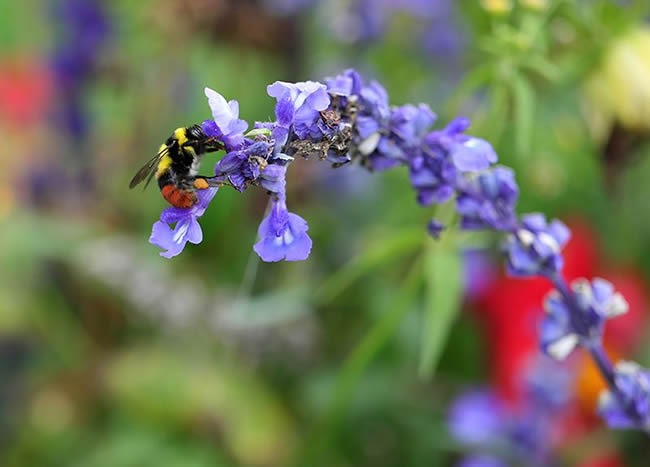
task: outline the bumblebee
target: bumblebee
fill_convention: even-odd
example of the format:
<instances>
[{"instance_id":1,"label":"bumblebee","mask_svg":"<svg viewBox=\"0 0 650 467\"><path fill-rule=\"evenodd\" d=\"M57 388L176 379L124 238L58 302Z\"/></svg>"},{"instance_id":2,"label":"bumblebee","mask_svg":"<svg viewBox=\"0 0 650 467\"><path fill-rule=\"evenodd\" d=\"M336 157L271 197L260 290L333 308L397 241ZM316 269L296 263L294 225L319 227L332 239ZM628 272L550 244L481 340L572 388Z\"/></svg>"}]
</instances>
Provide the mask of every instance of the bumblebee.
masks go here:
<instances>
[{"instance_id":1,"label":"bumblebee","mask_svg":"<svg viewBox=\"0 0 650 467\"><path fill-rule=\"evenodd\" d=\"M191 208L197 201L196 190L205 189L214 186L220 186L224 183L208 177L197 175L201 158L205 153L218 151L224 148L223 144L215 138L210 138L206 136L199 124L194 126L177 128L159 149L158 153L137 172L129 184L129 188L133 188L145 180L145 189L155 175L162 195L170 205L180 208Z\"/></svg>"}]
</instances>

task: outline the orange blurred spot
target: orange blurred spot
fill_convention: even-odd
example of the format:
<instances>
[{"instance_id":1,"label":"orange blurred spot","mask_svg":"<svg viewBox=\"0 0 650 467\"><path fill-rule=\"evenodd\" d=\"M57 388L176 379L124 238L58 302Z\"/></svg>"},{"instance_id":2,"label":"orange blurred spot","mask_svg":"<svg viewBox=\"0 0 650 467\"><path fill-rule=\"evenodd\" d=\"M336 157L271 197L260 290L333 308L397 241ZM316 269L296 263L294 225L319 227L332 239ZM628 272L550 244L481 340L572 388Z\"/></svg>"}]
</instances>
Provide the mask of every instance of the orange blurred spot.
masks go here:
<instances>
[{"instance_id":1,"label":"orange blurred spot","mask_svg":"<svg viewBox=\"0 0 650 467\"><path fill-rule=\"evenodd\" d=\"M575 384L575 390L579 406L585 415L590 416L595 416L596 412L599 395L607 386L597 367L588 353L584 352L580 356L581 360L578 365L578 373ZM620 355L616 352L606 347L607 353L614 363L620 359Z\"/></svg>"}]
</instances>

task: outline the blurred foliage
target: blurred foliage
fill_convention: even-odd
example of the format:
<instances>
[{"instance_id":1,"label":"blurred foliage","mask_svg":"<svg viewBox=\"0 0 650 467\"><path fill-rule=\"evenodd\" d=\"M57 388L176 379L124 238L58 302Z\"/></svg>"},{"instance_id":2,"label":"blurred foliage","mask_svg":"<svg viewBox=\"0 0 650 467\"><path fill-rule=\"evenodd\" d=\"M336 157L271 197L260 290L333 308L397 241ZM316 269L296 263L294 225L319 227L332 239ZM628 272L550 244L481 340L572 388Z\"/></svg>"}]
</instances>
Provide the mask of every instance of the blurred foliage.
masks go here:
<instances>
[{"instance_id":1,"label":"blurred foliage","mask_svg":"<svg viewBox=\"0 0 650 467\"><path fill-rule=\"evenodd\" d=\"M266 85L276 80L318 79L351 65L384 83L393 103L428 102L443 125L461 112L473 120L472 132L493 142L502 162L515 168L522 191L520 210L585 220L594 227L606 262L650 271L649 177L648 106L630 117L635 102L650 95L647 37L650 8L646 1L564 0L501 2L510 6L493 9L488 2L456 2L458 26L465 45L455 56L428 54L419 47L416 20L409 14L394 15L378 41L351 44L332 34L327 24L336 2L317 2L315 7L283 17L262 1L253 10L260 21L249 24L251 2L183 0L104 1L113 29L109 43L98 53L98 66L82 94L91 129L82 146L75 146L54 126L51 109L61 94L54 88L46 102L34 102L42 115L35 123L15 122L0 112L1 156L6 169L0 178L0 462L7 466L216 466L353 465L392 466L451 465L460 450L448 438L445 425L446 407L461 387L488 381L490 338L467 310L461 251L468 247L494 247L498 239L488 235L461 235L451 228L436 243L422 229L433 213L417 206L405 172L368 175L347 167L334 171L316 161L299 161L288 174L291 206L309 221L314 248L308 262L259 264L250 252L266 203L264 194L250 190L244 195L223 189L201 221L205 240L171 261L159 257L146 238L164 203L156 189L127 191L128 180L174 127L201 121L210 115L202 90L207 85L240 102L242 117L250 121L273 119L273 101L266 94ZM29 62L44 76L57 39L50 0L27 0L0 4L0 76ZM619 448L631 465L646 465L647 449L639 436L600 432L593 436ZM67 188L56 170L67 171L74 146L91 168L92 180L81 188ZM56 189L35 202L33 173L44 170ZM202 171L209 171L215 159L206 156ZM650 364L647 345L638 360ZM228 21L238 34L222 34ZM10 85L0 92L17 93Z\"/></svg>"}]
</instances>

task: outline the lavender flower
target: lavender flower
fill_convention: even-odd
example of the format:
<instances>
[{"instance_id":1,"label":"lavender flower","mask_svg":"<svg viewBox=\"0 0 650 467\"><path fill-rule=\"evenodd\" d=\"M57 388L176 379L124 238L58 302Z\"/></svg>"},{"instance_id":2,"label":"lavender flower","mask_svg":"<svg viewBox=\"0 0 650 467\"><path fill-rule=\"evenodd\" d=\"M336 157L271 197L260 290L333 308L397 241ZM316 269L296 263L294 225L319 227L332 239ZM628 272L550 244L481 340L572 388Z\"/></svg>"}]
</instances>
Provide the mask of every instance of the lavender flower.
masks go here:
<instances>
[{"instance_id":1,"label":"lavender flower","mask_svg":"<svg viewBox=\"0 0 650 467\"><path fill-rule=\"evenodd\" d=\"M650 372L633 362L622 361L617 364L615 371L615 383L618 391L623 395L629 406L623 407L619 398L610 391L602 393L599 400L599 413L606 420L608 425L613 428L636 428L650 432ZM635 413L635 417L630 416L630 412Z\"/></svg>"},{"instance_id":2,"label":"lavender flower","mask_svg":"<svg viewBox=\"0 0 650 467\"><path fill-rule=\"evenodd\" d=\"M277 102L276 109L276 115L279 125L286 127L293 125L293 130L300 139L310 137L319 139L321 133L317 123L321 112L328 108L330 101L326 86L321 83L311 81L295 83L277 81L266 88L269 96L276 98Z\"/></svg>"},{"instance_id":3,"label":"lavender flower","mask_svg":"<svg viewBox=\"0 0 650 467\"><path fill-rule=\"evenodd\" d=\"M306 221L298 215L288 212L283 192L273 203L270 214L263 220L259 227L258 232L260 239L254 246L255 251L265 262L273 262L282 260L293 261L298 261L306 259L310 253L313 242L307 233L308 225Z\"/></svg>"},{"instance_id":4,"label":"lavender flower","mask_svg":"<svg viewBox=\"0 0 650 467\"><path fill-rule=\"evenodd\" d=\"M516 231L509 235L505 247L508 260L507 265L509 274L519 277L536 276L536 275L550 277L559 273L563 266L563 259L561 255L561 250L567 242L570 236L570 231L560 220L554 220L548 225L543 214L535 213L522 216L521 226Z\"/></svg>"},{"instance_id":5,"label":"lavender flower","mask_svg":"<svg viewBox=\"0 0 650 467\"><path fill-rule=\"evenodd\" d=\"M491 145L487 141L464 134L465 130L470 127L470 121L465 117L458 117L450 122L445 129L430 133L425 140L425 142L431 151L449 157L457 169L462 172L473 172L487 168L492 164L497 162L497 156Z\"/></svg>"},{"instance_id":6,"label":"lavender flower","mask_svg":"<svg viewBox=\"0 0 650 467\"><path fill-rule=\"evenodd\" d=\"M248 128L248 122L238 119L239 113L239 104L235 99L227 102L223 96L210 88L206 87L204 91L213 116L213 121L207 120L203 122L202 127L205 134L209 137L214 137L223 142L228 150L239 149L243 143L244 139L243 132Z\"/></svg>"},{"instance_id":7,"label":"lavender flower","mask_svg":"<svg viewBox=\"0 0 650 467\"><path fill-rule=\"evenodd\" d=\"M153 225L152 232L149 241L154 245L166 250L159 254L164 257L169 258L176 256L182 252L187 242L197 244L201 242L203 237L202 231L197 219L202 216L210 202L216 194L218 188L211 188L197 191L198 202L192 208L186 209L171 207L165 209L160 216L160 220ZM176 224L174 228L170 228L171 224Z\"/></svg>"},{"instance_id":8,"label":"lavender flower","mask_svg":"<svg viewBox=\"0 0 650 467\"><path fill-rule=\"evenodd\" d=\"M591 346L600 343L603 333L605 320L618 316L627 312L628 306L621 294L615 292L612 284L604 279L596 278L591 283L585 279L578 279L572 283L572 292L569 303L567 295L554 290L547 295L544 305L546 315L540 327L540 333L541 345L544 352L556 359L563 360L580 343L586 346Z\"/></svg>"}]
</instances>

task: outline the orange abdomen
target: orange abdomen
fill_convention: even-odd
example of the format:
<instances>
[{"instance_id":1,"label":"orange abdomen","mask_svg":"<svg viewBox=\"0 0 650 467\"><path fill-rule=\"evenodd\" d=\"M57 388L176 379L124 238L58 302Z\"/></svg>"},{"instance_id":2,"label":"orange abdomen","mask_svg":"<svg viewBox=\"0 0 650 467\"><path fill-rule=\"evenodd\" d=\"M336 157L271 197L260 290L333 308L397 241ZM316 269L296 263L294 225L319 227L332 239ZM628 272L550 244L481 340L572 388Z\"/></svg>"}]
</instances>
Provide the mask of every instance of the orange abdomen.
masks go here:
<instances>
[{"instance_id":1,"label":"orange abdomen","mask_svg":"<svg viewBox=\"0 0 650 467\"><path fill-rule=\"evenodd\" d=\"M162 195L166 201L174 207L183 208L191 208L197 201L197 195L192 191L184 190L179 188L172 184L169 184L162 187L161 190Z\"/></svg>"}]
</instances>

